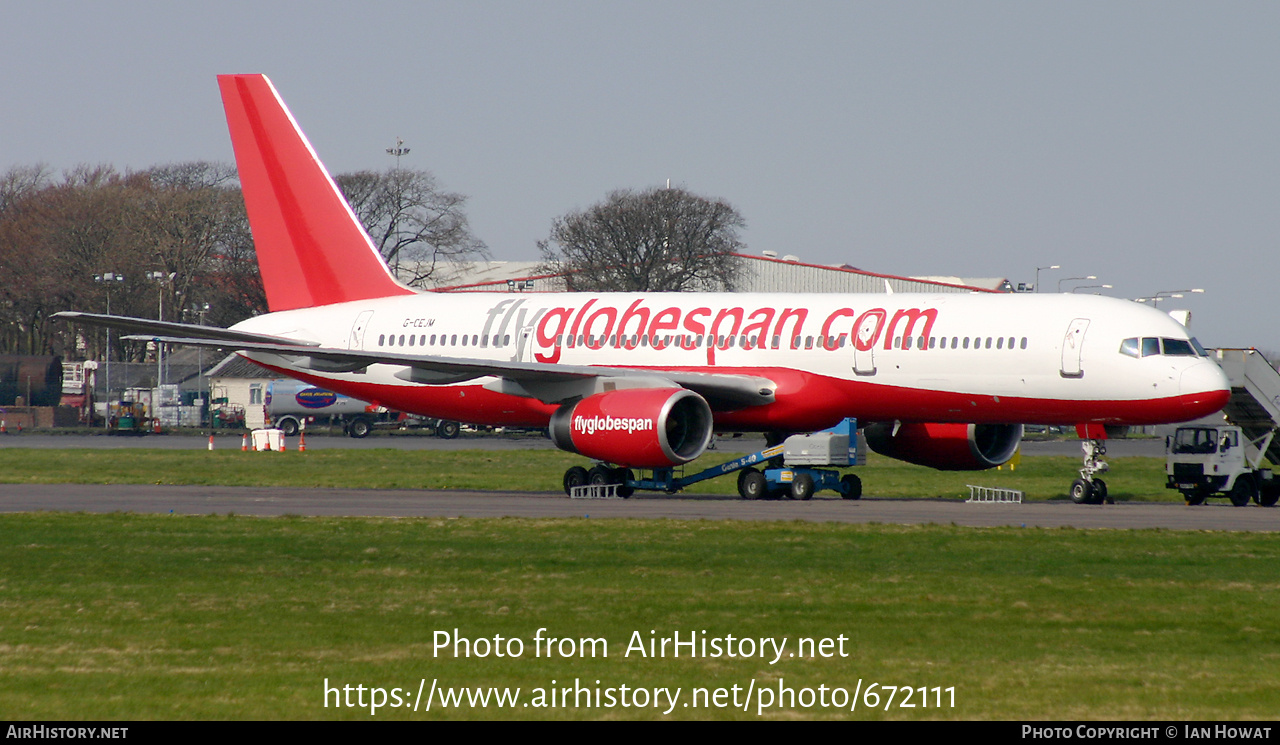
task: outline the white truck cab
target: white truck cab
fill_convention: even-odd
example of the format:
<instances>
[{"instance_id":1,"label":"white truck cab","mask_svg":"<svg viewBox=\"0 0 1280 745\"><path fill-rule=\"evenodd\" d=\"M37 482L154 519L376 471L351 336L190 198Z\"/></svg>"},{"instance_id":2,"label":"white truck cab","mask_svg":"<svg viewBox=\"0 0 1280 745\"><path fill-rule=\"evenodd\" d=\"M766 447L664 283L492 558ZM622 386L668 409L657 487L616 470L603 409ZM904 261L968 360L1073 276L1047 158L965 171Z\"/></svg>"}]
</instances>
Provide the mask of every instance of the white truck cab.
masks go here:
<instances>
[{"instance_id":1,"label":"white truck cab","mask_svg":"<svg viewBox=\"0 0 1280 745\"><path fill-rule=\"evenodd\" d=\"M1262 467L1262 457L1270 443L1275 430L1252 442L1245 438L1240 427L1224 425L1191 425L1179 427L1173 436L1166 438L1166 487L1180 491L1189 505L1199 505L1209 497L1227 497L1236 506L1245 506L1252 500L1262 506L1273 506L1280 497L1280 480L1275 479L1270 467Z\"/></svg>"}]
</instances>

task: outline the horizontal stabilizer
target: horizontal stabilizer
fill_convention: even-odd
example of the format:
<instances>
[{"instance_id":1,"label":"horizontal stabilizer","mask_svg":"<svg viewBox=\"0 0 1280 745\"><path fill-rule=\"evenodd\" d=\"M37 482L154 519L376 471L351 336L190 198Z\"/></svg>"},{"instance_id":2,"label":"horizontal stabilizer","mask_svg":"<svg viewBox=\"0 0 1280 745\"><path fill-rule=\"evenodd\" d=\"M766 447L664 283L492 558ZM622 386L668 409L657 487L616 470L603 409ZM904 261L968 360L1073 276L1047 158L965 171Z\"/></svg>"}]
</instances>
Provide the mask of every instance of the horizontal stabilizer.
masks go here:
<instances>
[{"instance_id":1,"label":"horizontal stabilizer","mask_svg":"<svg viewBox=\"0 0 1280 745\"><path fill-rule=\"evenodd\" d=\"M311 347L320 343L208 326L72 311L66 311L53 314L55 318L88 325L108 327L135 334L138 339L150 341L159 337L169 337L180 338L187 342L210 340L224 342L221 346L233 346L243 343L266 343L279 345Z\"/></svg>"}]
</instances>

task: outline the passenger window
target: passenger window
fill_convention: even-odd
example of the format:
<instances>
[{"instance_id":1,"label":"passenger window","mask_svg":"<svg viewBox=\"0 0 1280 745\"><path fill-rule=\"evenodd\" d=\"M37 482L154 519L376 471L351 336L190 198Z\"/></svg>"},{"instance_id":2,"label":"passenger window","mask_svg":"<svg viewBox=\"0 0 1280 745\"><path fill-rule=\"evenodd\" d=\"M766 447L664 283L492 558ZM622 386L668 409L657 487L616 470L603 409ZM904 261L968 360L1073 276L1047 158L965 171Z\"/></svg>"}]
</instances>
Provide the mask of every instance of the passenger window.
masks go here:
<instances>
[{"instance_id":1,"label":"passenger window","mask_svg":"<svg viewBox=\"0 0 1280 745\"><path fill-rule=\"evenodd\" d=\"M1157 355L1160 355L1160 340L1157 338L1142 338L1142 357Z\"/></svg>"},{"instance_id":2,"label":"passenger window","mask_svg":"<svg viewBox=\"0 0 1280 745\"><path fill-rule=\"evenodd\" d=\"M1022 336L1021 340L1020 347L1024 351L1027 347L1027 338Z\"/></svg>"},{"instance_id":3,"label":"passenger window","mask_svg":"<svg viewBox=\"0 0 1280 745\"><path fill-rule=\"evenodd\" d=\"M378 344L380 346L384 346L385 344L385 334L381 334L379 335Z\"/></svg>"},{"instance_id":4,"label":"passenger window","mask_svg":"<svg viewBox=\"0 0 1280 745\"><path fill-rule=\"evenodd\" d=\"M997 337L997 346L996 344L997 349L1003 349L1004 338L1003 337L999 337L998 339Z\"/></svg>"},{"instance_id":5,"label":"passenger window","mask_svg":"<svg viewBox=\"0 0 1280 745\"><path fill-rule=\"evenodd\" d=\"M963 348L965 349L969 349L970 347L970 338L966 336L963 340Z\"/></svg>"},{"instance_id":6,"label":"passenger window","mask_svg":"<svg viewBox=\"0 0 1280 745\"><path fill-rule=\"evenodd\" d=\"M991 336L986 338L985 348L987 349L991 349L993 340Z\"/></svg>"}]
</instances>

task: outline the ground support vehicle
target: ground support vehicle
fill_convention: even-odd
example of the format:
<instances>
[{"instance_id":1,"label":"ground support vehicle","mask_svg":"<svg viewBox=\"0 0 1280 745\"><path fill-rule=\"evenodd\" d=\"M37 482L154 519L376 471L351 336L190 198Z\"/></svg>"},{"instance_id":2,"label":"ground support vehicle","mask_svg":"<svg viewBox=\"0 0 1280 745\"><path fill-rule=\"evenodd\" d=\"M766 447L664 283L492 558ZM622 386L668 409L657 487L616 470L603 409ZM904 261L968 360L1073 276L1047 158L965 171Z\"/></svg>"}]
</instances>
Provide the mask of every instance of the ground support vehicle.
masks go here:
<instances>
[{"instance_id":1,"label":"ground support vehicle","mask_svg":"<svg viewBox=\"0 0 1280 745\"><path fill-rule=\"evenodd\" d=\"M289 437L296 436L309 422L326 422L341 426L343 433L355 438L367 437L375 427L404 427L418 425L433 428L437 436L446 439L458 437L460 424L450 420L426 419L418 417L408 420L399 413L298 381L282 379L269 382L263 402L267 420Z\"/></svg>"},{"instance_id":2,"label":"ground support vehicle","mask_svg":"<svg viewBox=\"0 0 1280 745\"><path fill-rule=\"evenodd\" d=\"M1280 463L1280 439L1275 436L1280 429L1280 372L1256 349L1224 349L1211 350L1230 383L1230 396L1220 419L1195 422L1180 426L1166 441L1166 487L1180 491L1189 505L1197 505L1212 497L1227 497L1235 506L1246 506L1251 500L1262 506L1274 506L1280 494L1280 480L1275 477L1269 465Z\"/></svg>"},{"instance_id":3,"label":"ground support vehicle","mask_svg":"<svg viewBox=\"0 0 1280 745\"><path fill-rule=\"evenodd\" d=\"M1280 479L1276 479L1271 469L1262 465L1263 457L1276 434L1274 429L1253 440L1247 439L1240 427L1232 425L1192 425L1179 427L1166 441L1166 487L1180 491L1188 505L1197 505L1212 497L1226 497L1238 508L1254 501L1261 506L1274 506L1280 497Z\"/></svg>"},{"instance_id":4,"label":"ground support vehicle","mask_svg":"<svg viewBox=\"0 0 1280 745\"><path fill-rule=\"evenodd\" d=\"M790 436L782 443L686 476L675 468L660 468L643 471L638 479L629 468L611 468L602 462L589 470L579 466L568 469L564 478L564 490L571 496L580 496L610 486L613 495L628 498L637 490L658 491L673 494L692 484L738 472L738 492L744 499L775 499L783 497L799 500L810 500L816 491L828 489L838 492L844 499L859 499L863 490L859 476L813 466L848 466L865 464L865 455L858 446L856 419L846 419L839 425L823 432Z\"/></svg>"}]
</instances>

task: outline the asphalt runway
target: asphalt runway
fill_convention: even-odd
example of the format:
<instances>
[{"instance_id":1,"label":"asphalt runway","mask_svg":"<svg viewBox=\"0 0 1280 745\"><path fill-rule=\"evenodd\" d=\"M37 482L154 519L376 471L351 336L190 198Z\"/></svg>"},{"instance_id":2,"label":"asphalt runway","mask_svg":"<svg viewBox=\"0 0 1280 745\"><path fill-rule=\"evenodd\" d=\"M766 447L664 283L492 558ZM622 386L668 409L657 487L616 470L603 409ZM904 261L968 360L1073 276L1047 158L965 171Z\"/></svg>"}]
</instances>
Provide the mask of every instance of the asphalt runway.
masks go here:
<instances>
[{"instance_id":1,"label":"asphalt runway","mask_svg":"<svg viewBox=\"0 0 1280 745\"><path fill-rule=\"evenodd\" d=\"M1235 508L1220 500L1194 508L1172 503L1086 506L1062 502L1031 502L1023 504L970 504L957 500L868 498L853 502L821 495L809 502L777 501L750 502L734 497L639 495L629 500L572 500L557 492L540 494L426 490L307 489L144 485L0 485L0 512L60 511L198 514L369 516L435 517L624 518L787 520L906 524L951 524L980 527L1001 526L1251 531L1280 531L1280 510L1255 507ZM541 436L466 436L449 441L433 437L379 434L363 439L315 434L306 441L308 449L357 448L392 448L409 450L513 449L552 449L551 443ZM119 449L151 448L200 450L208 448L208 436L169 435L139 436L12 434L0 436L0 447ZM1111 441L1108 456L1163 456L1163 441L1156 439ZM1078 441L1024 442L1026 455L1080 455ZM762 438L717 439L717 448L726 452L744 452L765 447ZM231 432L215 436L215 448L239 448L241 437Z\"/></svg>"},{"instance_id":2,"label":"asphalt runway","mask_svg":"<svg viewBox=\"0 0 1280 745\"><path fill-rule=\"evenodd\" d=\"M0 512L62 511L103 513L118 512L193 514L426 517L624 518L719 519L907 524L949 524L977 527L1046 527L1244 531L1280 531L1280 510L1250 506L1236 509L1224 502L1192 507L1171 503L1132 503L1097 506L1076 505L1068 502L1032 502L1021 504L972 504L957 500L927 499L863 499L815 498L810 501L748 501L733 497L678 497L639 495L628 500L575 500L558 493L509 493L468 491L316 489L139 485L32 485L0 484Z\"/></svg>"}]
</instances>

